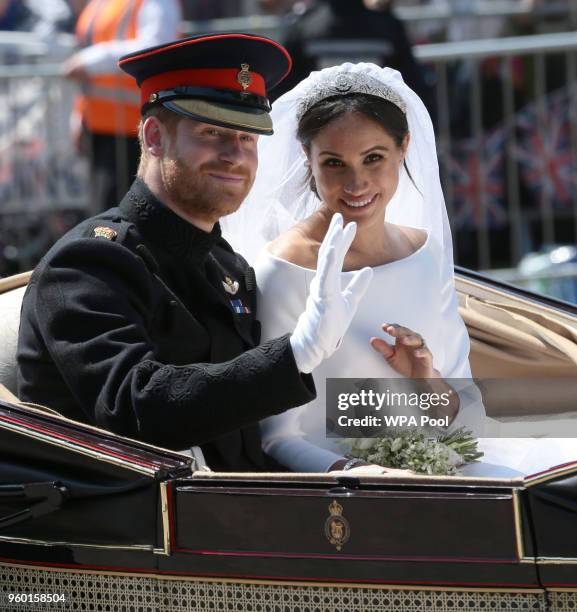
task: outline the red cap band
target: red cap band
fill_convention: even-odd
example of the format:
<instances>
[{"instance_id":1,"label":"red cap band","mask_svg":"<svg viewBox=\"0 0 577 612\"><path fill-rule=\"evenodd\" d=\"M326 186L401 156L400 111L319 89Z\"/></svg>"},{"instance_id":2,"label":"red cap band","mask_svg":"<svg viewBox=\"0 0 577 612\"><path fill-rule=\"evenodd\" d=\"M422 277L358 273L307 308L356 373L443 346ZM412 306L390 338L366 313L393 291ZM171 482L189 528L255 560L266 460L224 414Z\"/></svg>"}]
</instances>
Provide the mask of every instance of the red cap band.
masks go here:
<instances>
[{"instance_id":1,"label":"red cap band","mask_svg":"<svg viewBox=\"0 0 577 612\"><path fill-rule=\"evenodd\" d=\"M160 91L172 89L179 86L202 87L243 91L266 97L265 81L260 74L250 71L251 82L245 90L239 80L240 68L228 68L224 69L196 69L171 71L154 76L144 80L141 85L141 105L148 103L151 95Z\"/></svg>"}]
</instances>

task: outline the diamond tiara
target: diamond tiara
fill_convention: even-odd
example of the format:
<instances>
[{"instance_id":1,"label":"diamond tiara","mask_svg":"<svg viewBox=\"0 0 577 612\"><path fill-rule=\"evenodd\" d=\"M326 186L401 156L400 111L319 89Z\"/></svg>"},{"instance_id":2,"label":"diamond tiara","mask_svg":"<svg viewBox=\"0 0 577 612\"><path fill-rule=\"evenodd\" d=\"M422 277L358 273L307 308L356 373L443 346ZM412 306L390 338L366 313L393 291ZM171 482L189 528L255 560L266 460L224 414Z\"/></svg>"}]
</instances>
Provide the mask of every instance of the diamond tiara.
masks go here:
<instances>
[{"instance_id":1,"label":"diamond tiara","mask_svg":"<svg viewBox=\"0 0 577 612\"><path fill-rule=\"evenodd\" d=\"M297 120L300 120L305 113L313 106L320 101L327 98L340 95L344 95L352 93L361 93L380 97L394 104L406 115L406 105L404 101L396 91L387 85L380 82L377 79L362 73L341 72L334 78L327 79L315 85L299 105L297 109Z\"/></svg>"}]
</instances>

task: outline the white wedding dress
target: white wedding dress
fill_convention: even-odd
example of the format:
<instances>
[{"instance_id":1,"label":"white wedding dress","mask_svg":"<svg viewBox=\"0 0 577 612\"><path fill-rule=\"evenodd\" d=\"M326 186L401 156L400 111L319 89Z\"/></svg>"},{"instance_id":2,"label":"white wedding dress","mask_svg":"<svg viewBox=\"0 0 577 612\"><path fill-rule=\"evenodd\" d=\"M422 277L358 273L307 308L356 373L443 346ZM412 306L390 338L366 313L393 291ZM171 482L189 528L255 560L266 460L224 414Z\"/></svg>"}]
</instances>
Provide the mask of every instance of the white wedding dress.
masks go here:
<instances>
[{"instance_id":1,"label":"white wedding dress","mask_svg":"<svg viewBox=\"0 0 577 612\"><path fill-rule=\"evenodd\" d=\"M293 471L325 471L344 454L336 439L327 437L325 430L325 378L398 378L399 374L369 344L370 337L379 336L394 342L381 328L383 323L396 323L410 328L423 336L434 357L434 366L448 379L471 379L468 360L469 342L465 326L459 314L452 279L441 279L438 248L428 236L423 245L414 253L403 259L375 267L372 281L338 350L313 372L318 397L312 403L264 420L261 425L265 451ZM264 248L255 264L259 294L259 318L261 322L263 340L291 332L304 308L314 271L280 259ZM466 426L479 432L484 416L480 395L461 402L468 405L460 413L452 427ZM353 273L344 271L342 284L344 288Z\"/></svg>"},{"instance_id":2,"label":"white wedding dress","mask_svg":"<svg viewBox=\"0 0 577 612\"><path fill-rule=\"evenodd\" d=\"M370 337L377 336L393 341L381 328L383 323L396 323L408 327L422 335L433 355L433 366L460 392L461 410L450 429L463 426L472 430L479 439L479 448L486 454L482 461L464 466L461 471L466 475L507 478L531 474L577 459L574 439L483 438L483 433L496 436L496 422L486 417L479 390L470 383L471 373L468 358L470 345L466 328L460 316L452 279L442 278L438 261L441 252L429 236L421 248L406 258L375 267L372 281L338 350L313 372L318 396L313 402L262 421L263 447L266 452L291 470L300 472L327 471L333 463L344 456L336 438L326 437L325 378L395 378L400 377L369 344ZM262 340L292 332L299 316L303 312L310 284L316 272L273 256L265 247L255 262L259 297L258 315L262 325ZM342 285L346 285L352 273L344 271Z\"/></svg>"}]
</instances>

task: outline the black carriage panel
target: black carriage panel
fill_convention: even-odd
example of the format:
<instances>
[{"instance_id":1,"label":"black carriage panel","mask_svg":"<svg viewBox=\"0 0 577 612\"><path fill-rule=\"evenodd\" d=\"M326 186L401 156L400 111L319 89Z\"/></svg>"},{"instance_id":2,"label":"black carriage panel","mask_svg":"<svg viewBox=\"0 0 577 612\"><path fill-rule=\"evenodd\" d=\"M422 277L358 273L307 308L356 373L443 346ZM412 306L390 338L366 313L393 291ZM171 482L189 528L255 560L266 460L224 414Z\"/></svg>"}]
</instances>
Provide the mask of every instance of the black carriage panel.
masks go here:
<instances>
[{"instance_id":1,"label":"black carriage panel","mask_svg":"<svg viewBox=\"0 0 577 612\"><path fill-rule=\"evenodd\" d=\"M0 545L19 544L30 545L31 551L37 546L83 547L154 551L165 548L161 508L161 482L167 480L171 474L182 474L189 470L189 459L175 453L154 448L48 414L0 402Z\"/></svg>"},{"instance_id":2,"label":"black carriage panel","mask_svg":"<svg viewBox=\"0 0 577 612\"><path fill-rule=\"evenodd\" d=\"M527 500L529 515L533 527L531 533L535 548L535 555L543 584L550 588L577 588L577 465L564 474L547 478L547 474L541 478L542 482L530 486L525 493Z\"/></svg>"},{"instance_id":3,"label":"black carriage panel","mask_svg":"<svg viewBox=\"0 0 577 612\"><path fill-rule=\"evenodd\" d=\"M205 487L179 486L176 492L177 519L175 549L196 552L203 551L278 554L378 557L384 559L445 559L518 561L518 554L513 497L512 492L479 493L452 491L437 492L413 490L351 491L333 490L239 489L233 487L208 491Z\"/></svg>"},{"instance_id":4,"label":"black carriage panel","mask_svg":"<svg viewBox=\"0 0 577 612\"><path fill-rule=\"evenodd\" d=\"M539 588L533 562L521 562L523 520L516 488L504 486L430 486L426 484L402 485L387 483L348 487L325 482L257 482L212 478L205 481L199 476L171 483L170 504L171 558L159 560L163 569L182 572L191 571L206 575L231 577L238 576L266 579L288 578L321 581L344 580L390 584L471 585L481 587L499 584L525 588Z\"/></svg>"}]
</instances>

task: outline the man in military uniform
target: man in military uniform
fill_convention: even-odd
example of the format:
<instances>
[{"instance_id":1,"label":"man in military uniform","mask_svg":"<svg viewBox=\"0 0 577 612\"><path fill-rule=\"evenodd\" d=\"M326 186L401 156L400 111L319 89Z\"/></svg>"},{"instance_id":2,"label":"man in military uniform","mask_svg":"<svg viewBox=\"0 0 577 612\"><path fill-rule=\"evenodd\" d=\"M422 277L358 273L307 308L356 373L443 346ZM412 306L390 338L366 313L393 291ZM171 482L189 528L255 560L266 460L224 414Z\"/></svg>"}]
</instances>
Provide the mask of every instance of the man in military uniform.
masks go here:
<instances>
[{"instance_id":1,"label":"man in military uniform","mask_svg":"<svg viewBox=\"0 0 577 612\"><path fill-rule=\"evenodd\" d=\"M219 470L261 470L271 467L260 448L258 420L312 400L315 392L310 371L335 350L370 279L370 270L358 272L346 291L341 291L339 274L345 254L354 236L354 227L335 219L319 255L318 273L307 306L293 333L259 345L254 273L220 236L219 218L236 210L250 189L256 171L258 134L272 134L267 92L290 71L290 57L282 47L270 39L244 34L223 34L189 38L124 56L119 66L135 78L141 90L141 161L137 178L119 206L82 223L58 241L35 270L23 303L18 352L20 399L50 406L64 415L158 445L179 449L200 444L209 467Z\"/></svg>"}]
</instances>

